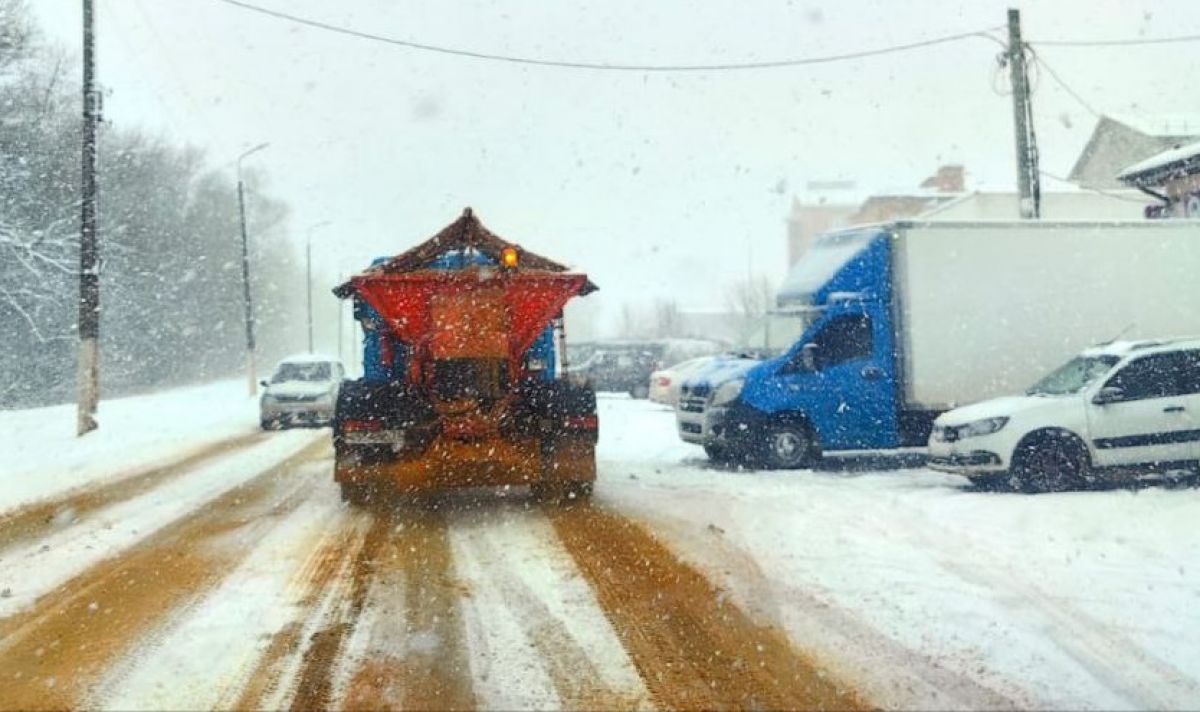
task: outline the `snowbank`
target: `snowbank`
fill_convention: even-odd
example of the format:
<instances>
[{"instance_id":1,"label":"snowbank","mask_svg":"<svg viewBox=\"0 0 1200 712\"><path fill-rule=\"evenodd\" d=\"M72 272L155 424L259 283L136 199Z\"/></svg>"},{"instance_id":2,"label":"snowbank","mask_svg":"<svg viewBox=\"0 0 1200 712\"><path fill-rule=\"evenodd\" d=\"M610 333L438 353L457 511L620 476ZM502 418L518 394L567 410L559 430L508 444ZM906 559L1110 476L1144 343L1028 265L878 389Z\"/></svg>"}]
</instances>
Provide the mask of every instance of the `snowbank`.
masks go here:
<instances>
[{"instance_id":1,"label":"snowbank","mask_svg":"<svg viewBox=\"0 0 1200 712\"><path fill-rule=\"evenodd\" d=\"M0 512L88 484L120 478L152 466L187 456L219 441L254 431L258 425L258 400L247 395L245 380L233 380L133 397L102 401L99 408L100 429L80 438L75 436L75 405L63 405L0 413Z\"/></svg>"}]
</instances>

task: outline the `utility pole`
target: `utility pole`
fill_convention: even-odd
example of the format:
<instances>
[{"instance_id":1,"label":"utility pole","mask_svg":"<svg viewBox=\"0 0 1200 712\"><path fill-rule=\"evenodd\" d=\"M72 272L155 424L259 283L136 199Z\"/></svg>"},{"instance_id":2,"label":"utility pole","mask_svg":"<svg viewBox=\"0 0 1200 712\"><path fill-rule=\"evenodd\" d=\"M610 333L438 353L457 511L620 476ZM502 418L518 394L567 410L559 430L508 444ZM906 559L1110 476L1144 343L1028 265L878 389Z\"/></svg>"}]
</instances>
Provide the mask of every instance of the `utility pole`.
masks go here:
<instances>
[{"instance_id":1,"label":"utility pole","mask_svg":"<svg viewBox=\"0 0 1200 712\"><path fill-rule=\"evenodd\" d=\"M314 352L313 335L312 300L312 257L311 230L306 245L306 286L307 308L307 326L308 348L309 355Z\"/></svg>"},{"instance_id":2,"label":"utility pole","mask_svg":"<svg viewBox=\"0 0 1200 712\"><path fill-rule=\"evenodd\" d=\"M309 226L306 236L306 273L307 319L308 351L311 355L314 351L313 324L312 297L312 233L317 229L331 223L328 220Z\"/></svg>"},{"instance_id":3,"label":"utility pole","mask_svg":"<svg viewBox=\"0 0 1200 712\"><path fill-rule=\"evenodd\" d=\"M1032 120L1032 108L1026 61L1025 46L1021 38L1020 11L1011 7L1008 11L1008 33L1009 37L1007 57L1012 89L1020 218L1027 219L1040 217L1040 178L1037 149Z\"/></svg>"},{"instance_id":4,"label":"utility pole","mask_svg":"<svg viewBox=\"0 0 1200 712\"><path fill-rule=\"evenodd\" d=\"M340 363L343 359L343 350L344 340L343 323L346 306L341 299L338 299L337 337L337 358ZM337 284L342 284L345 280L345 276L343 272L339 272Z\"/></svg>"},{"instance_id":5,"label":"utility pole","mask_svg":"<svg viewBox=\"0 0 1200 712\"><path fill-rule=\"evenodd\" d=\"M99 331L100 309L99 274L99 254L97 228L97 211L98 193L96 175L97 151L97 126L100 116L100 98L95 86L95 29L93 0L83 0L83 117L81 183L82 187L78 329L80 344L77 380L78 390L77 423L77 435L81 436L97 428L96 416L99 397Z\"/></svg>"},{"instance_id":6,"label":"utility pole","mask_svg":"<svg viewBox=\"0 0 1200 712\"><path fill-rule=\"evenodd\" d=\"M252 397L257 394L257 381L255 361L255 335L253 309L250 282L250 271L244 189L241 166L244 159L250 155L267 147L269 143L262 143L242 153L236 160L237 184L241 239L243 292L247 356L247 371L249 395Z\"/></svg>"}]
</instances>

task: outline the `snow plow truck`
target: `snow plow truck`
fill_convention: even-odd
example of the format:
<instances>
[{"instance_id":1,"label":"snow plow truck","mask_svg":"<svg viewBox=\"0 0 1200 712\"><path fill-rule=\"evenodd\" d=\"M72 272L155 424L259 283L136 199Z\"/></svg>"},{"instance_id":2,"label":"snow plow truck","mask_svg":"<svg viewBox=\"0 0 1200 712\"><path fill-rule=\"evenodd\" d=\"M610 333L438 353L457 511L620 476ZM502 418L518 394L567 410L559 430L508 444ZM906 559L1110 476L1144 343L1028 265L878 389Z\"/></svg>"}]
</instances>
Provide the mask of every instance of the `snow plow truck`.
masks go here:
<instances>
[{"instance_id":1,"label":"snow plow truck","mask_svg":"<svg viewBox=\"0 0 1200 712\"><path fill-rule=\"evenodd\" d=\"M589 386L571 382L562 375L566 353L561 313L568 300L597 290L586 276L493 235L467 208L461 217L425 242L395 257L377 259L372 266L334 289L336 297L353 300L355 317L364 331L363 378L342 383L334 414L335 477L347 502L364 503L389 493L416 493L471 487L526 486L541 500L567 502L589 497L596 474L595 456L598 428L595 394Z\"/></svg>"}]
</instances>

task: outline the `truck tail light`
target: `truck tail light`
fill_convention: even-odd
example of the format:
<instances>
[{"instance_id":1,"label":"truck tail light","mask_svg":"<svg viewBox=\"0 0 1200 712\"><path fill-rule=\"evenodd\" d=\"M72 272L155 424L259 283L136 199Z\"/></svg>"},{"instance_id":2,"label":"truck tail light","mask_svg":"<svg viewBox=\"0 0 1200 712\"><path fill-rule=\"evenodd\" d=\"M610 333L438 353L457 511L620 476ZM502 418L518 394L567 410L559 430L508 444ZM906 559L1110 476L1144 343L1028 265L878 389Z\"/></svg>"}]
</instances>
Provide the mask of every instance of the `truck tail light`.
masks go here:
<instances>
[{"instance_id":1,"label":"truck tail light","mask_svg":"<svg viewBox=\"0 0 1200 712\"><path fill-rule=\"evenodd\" d=\"M358 432L379 431L383 429L383 422L378 420L347 420L342 425L343 432Z\"/></svg>"},{"instance_id":2,"label":"truck tail light","mask_svg":"<svg viewBox=\"0 0 1200 712\"><path fill-rule=\"evenodd\" d=\"M593 414L591 415L586 415L566 416L564 420L564 425L569 429L591 431L598 430L598 416Z\"/></svg>"}]
</instances>

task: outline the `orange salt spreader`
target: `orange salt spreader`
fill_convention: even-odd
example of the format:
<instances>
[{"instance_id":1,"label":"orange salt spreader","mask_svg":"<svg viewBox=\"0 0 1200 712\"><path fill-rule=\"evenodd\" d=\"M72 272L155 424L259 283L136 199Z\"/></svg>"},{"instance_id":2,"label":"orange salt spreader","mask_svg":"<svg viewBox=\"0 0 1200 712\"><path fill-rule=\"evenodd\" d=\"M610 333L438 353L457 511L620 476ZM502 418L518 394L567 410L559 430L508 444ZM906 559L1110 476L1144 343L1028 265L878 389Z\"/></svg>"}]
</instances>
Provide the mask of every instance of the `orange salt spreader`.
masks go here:
<instances>
[{"instance_id":1,"label":"orange salt spreader","mask_svg":"<svg viewBox=\"0 0 1200 712\"><path fill-rule=\"evenodd\" d=\"M570 501L589 496L596 474L594 450L598 434L595 394L589 387L571 383L562 375L565 355L561 311L570 298L596 290L586 276L500 239L485 228L468 207L459 219L420 245L354 276L333 291L340 298L352 298L371 348L364 350L364 378L342 384L334 417L335 477L348 501L362 502L388 490L406 492L527 484L539 498Z\"/></svg>"}]
</instances>

